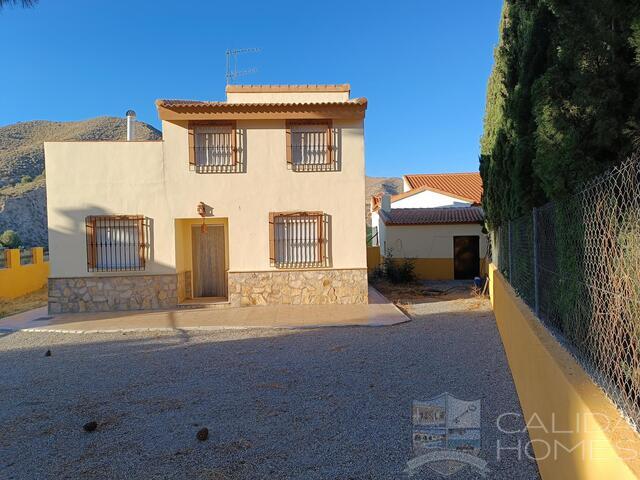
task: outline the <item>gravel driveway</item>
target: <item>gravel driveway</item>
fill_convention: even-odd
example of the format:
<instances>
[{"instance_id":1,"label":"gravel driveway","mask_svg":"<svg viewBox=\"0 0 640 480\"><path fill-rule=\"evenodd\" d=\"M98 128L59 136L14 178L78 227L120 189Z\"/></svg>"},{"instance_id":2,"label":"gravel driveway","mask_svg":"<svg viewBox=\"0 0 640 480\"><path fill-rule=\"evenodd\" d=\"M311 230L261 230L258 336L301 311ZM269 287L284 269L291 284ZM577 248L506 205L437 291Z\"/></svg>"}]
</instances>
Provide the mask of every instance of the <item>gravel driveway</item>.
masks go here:
<instances>
[{"instance_id":1,"label":"gravel driveway","mask_svg":"<svg viewBox=\"0 0 640 480\"><path fill-rule=\"evenodd\" d=\"M512 479L539 478L535 462L510 449L497 461L496 443L506 446L527 445L528 435L498 433L496 418L505 412L521 412L493 316L486 302L471 299L409 306L414 322L387 328L341 328L306 330L250 330L203 332L95 334L10 333L0 338L0 479L59 479L63 478L118 479L176 478L203 479L401 479L411 452L411 401L426 400L446 391L461 399L482 399L482 457L489 462L489 478ZM448 478L475 478L480 476L468 467ZM204 425L210 430L209 440L199 443L195 433ZM81 426L92 420L98 421L97 431L85 433ZM414 478L440 478L425 467ZM511 415L510 429L523 429L523 423Z\"/></svg>"}]
</instances>

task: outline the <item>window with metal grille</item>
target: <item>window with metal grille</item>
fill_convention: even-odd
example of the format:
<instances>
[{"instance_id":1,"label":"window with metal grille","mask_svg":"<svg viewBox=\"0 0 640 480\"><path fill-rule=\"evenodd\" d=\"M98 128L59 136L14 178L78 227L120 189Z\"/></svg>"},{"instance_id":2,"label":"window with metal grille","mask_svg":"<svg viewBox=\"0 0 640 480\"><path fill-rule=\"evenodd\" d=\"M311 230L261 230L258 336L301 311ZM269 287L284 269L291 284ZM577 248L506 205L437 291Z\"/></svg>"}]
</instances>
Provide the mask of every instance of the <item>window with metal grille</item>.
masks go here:
<instances>
[{"instance_id":1,"label":"window with metal grille","mask_svg":"<svg viewBox=\"0 0 640 480\"><path fill-rule=\"evenodd\" d=\"M237 134L235 123L222 123L218 122L207 124L191 124L189 130L190 152L190 163L197 173L238 173L244 171L238 155Z\"/></svg>"},{"instance_id":2,"label":"window with metal grille","mask_svg":"<svg viewBox=\"0 0 640 480\"><path fill-rule=\"evenodd\" d=\"M291 213L270 213L270 255L272 265L278 268L292 268L321 267L329 265L329 239L328 216L320 212L295 212Z\"/></svg>"},{"instance_id":3,"label":"window with metal grille","mask_svg":"<svg viewBox=\"0 0 640 480\"><path fill-rule=\"evenodd\" d=\"M86 218L87 263L88 271L121 271L144 270L147 255L148 223L145 217L140 215L118 215L116 216L90 216Z\"/></svg>"},{"instance_id":4,"label":"window with metal grille","mask_svg":"<svg viewBox=\"0 0 640 480\"><path fill-rule=\"evenodd\" d=\"M287 161L293 171L305 172L328 171L334 171L338 169L336 159L334 132L331 121L316 120L318 121L287 121Z\"/></svg>"}]
</instances>

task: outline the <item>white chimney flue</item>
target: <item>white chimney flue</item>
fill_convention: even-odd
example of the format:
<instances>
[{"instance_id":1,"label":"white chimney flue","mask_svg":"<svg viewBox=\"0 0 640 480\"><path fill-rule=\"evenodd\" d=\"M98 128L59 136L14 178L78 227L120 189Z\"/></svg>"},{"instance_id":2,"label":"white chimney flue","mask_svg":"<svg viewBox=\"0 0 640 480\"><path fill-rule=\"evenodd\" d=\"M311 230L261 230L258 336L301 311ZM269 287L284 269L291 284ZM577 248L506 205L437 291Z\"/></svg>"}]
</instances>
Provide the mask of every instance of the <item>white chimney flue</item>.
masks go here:
<instances>
[{"instance_id":1,"label":"white chimney flue","mask_svg":"<svg viewBox=\"0 0 640 480\"><path fill-rule=\"evenodd\" d=\"M136 137L136 114L134 110L129 110L126 112L127 126L127 134L126 141L134 141Z\"/></svg>"},{"instance_id":2,"label":"white chimney flue","mask_svg":"<svg viewBox=\"0 0 640 480\"><path fill-rule=\"evenodd\" d=\"M391 210L391 196L388 194L383 194L381 198L381 210L388 212Z\"/></svg>"}]
</instances>

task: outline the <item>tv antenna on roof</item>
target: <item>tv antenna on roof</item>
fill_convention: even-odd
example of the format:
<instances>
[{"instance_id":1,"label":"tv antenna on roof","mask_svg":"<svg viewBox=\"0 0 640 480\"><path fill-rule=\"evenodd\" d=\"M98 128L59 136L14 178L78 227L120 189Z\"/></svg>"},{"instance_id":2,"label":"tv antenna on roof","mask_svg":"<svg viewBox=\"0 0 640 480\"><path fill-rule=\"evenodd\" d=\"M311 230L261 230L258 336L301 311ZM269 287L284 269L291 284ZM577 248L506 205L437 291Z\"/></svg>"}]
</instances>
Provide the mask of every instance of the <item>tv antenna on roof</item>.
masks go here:
<instances>
[{"instance_id":1,"label":"tv antenna on roof","mask_svg":"<svg viewBox=\"0 0 640 480\"><path fill-rule=\"evenodd\" d=\"M262 50L259 48L245 48L241 49L226 49L226 84L229 85L239 77L255 73L257 72L257 68L251 68L238 71L238 55L246 53L257 53Z\"/></svg>"}]
</instances>

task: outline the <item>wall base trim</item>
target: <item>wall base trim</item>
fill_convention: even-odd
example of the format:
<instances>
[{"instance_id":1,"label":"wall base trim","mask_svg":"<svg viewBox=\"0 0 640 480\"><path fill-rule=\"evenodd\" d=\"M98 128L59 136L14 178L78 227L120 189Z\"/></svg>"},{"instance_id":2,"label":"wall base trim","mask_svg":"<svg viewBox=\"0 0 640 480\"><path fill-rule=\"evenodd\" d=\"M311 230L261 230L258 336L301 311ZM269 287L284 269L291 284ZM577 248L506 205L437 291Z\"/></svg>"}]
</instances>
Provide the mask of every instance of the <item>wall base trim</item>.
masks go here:
<instances>
[{"instance_id":1,"label":"wall base trim","mask_svg":"<svg viewBox=\"0 0 640 480\"><path fill-rule=\"evenodd\" d=\"M289 304L298 305L321 304L366 304L368 300L368 284L366 267L359 269L295 270L259 272L228 272L228 293L230 304L234 306L267 305Z\"/></svg>"},{"instance_id":2,"label":"wall base trim","mask_svg":"<svg viewBox=\"0 0 640 480\"><path fill-rule=\"evenodd\" d=\"M498 327L525 418L525 423L530 423L529 434L542 479L634 479L640 477L640 436L628 424L614 405L594 383L577 361L565 350L517 295L492 263L489 267L490 281L490 295Z\"/></svg>"},{"instance_id":3,"label":"wall base trim","mask_svg":"<svg viewBox=\"0 0 640 480\"><path fill-rule=\"evenodd\" d=\"M60 278L50 278L48 308L49 314L112 311L123 311L165 309L175 308L178 302L178 281L176 273L162 275L144 275Z\"/></svg>"}]
</instances>

